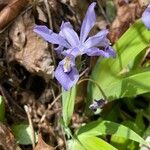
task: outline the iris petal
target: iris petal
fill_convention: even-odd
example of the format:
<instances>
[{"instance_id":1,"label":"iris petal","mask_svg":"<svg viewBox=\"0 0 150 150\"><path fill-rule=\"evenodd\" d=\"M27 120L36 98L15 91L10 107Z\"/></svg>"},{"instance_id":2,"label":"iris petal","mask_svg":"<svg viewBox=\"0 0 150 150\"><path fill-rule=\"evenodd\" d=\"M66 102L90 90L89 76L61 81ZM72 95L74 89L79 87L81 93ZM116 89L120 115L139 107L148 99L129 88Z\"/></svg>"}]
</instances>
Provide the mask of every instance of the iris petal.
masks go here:
<instances>
[{"instance_id":1,"label":"iris petal","mask_svg":"<svg viewBox=\"0 0 150 150\"><path fill-rule=\"evenodd\" d=\"M89 56L102 56L108 58L109 57L109 53L108 53L103 50L98 49L100 48L93 47L91 48L86 50L86 54Z\"/></svg>"},{"instance_id":2,"label":"iris petal","mask_svg":"<svg viewBox=\"0 0 150 150\"><path fill-rule=\"evenodd\" d=\"M73 26L69 23L71 22L65 22L63 21L60 28L61 29L65 28L63 27L68 27L72 29L73 29Z\"/></svg>"},{"instance_id":3,"label":"iris petal","mask_svg":"<svg viewBox=\"0 0 150 150\"><path fill-rule=\"evenodd\" d=\"M109 45L106 49L106 52L108 52L110 56L111 57L115 58L116 57L116 53L114 49L110 46Z\"/></svg>"},{"instance_id":4,"label":"iris petal","mask_svg":"<svg viewBox=\"0 0 150 150\"><path fill-rule=\"evenodd\" d=\"M72 47L77 47L75 46L79 45L80 41L79 42L79 38L77 34L73 29L70 23L66 23L68 24L63 24L61 27L61 31L63 35L63 36L68 42Z\"/></svg>"},{"instance_id":5,"label":"iris petal","mask_svg":"<svg viewBox=\"0 0 150 150\"><path fill-rule=\"evenodd\" d=\"M40 25L36 25L38 26L35 26L33 31L37 33L39 35L44 39L49 42L53 44L57 44L63 46L67 48L70 48L70 45L66 42L64 38L58 34L54 33L53 31L49 29L45 26Z\"/></svg>"},{"instance_id":6,"label":"iris petal","mask_svg":"<svg viewBox=\"0 0 150 150\"><path fill-rule=\"evenodd\" d=\"M100 44L106 42L107 37L106 37L108 33L108 30L103 30L97 33L97 34L93 36L88 38L84 44L84 45L88 50L88 48L97 46L102 45Z\"/></svg>"},{"instance_id":7,"label":"iris petal","mask_svg":"<svg viewBox=\"0 0 150 150\"><path fill-rule=\"evenodd\" d=\"M142 15L142 18L141 18L146 27L150 30L150 4L146 9Z\"/></svg>"},{"instance_id":8,"label":"iris petal","mask_svg":"<svg viewBox=\"0 0 150 150\"><path fill-rule=\"evenodd\" d=\"M80 55L80 52L78 48L72 48L74 49L69 49L62 52L63 55L65 56L70 55L75 58L79 55Z\"/></svg>"},{"instance_id":9,"label":"iris petal","mask_svg":"<svg viewBox=\"0 0 150 150\"><path fill-rule=\"evenodd\" d=\"M94 9L96 4L94 1L89 7L87 11L81 27L80 36L81 43L82 41L83 43L86 39L90 31L94 25L96 21L96 17Z\"/></svg>"},{"instance_id":10,"label":"iris petal","mask_svg":"<svg viewBox=\"0 0 150 150\"><path fill-rule=\"evenodd\" d=\"M55 48L56 52L59 54L63 53L64 47L60 45L59 46ZM61 27L59 28L61 29L65 26L72 28L74 27L69 23L71 22L62 22ZM62 34L64 33L60 30L59 35L63 37L64 39L65 37L66 36Z\"/></svg>"},{"instance_id":11,"label":"iris petal","mask_svg":"<svg viewBox=\"0 0 150 150\"><path fill-rule=\"evenodd\" d=\"M71 71L67 73L65 73L63 69L63 65L59 64L55 71L55 77L62 86L64 89L65 90L67 91L68 90L74 85L76 84L79 78L79 74L77 69L74 67L72 67Z\"/></svg>"},{"instance_id":12,"label":"iris petal","mask_svg":"<svg viewBox=\"0 0 150 150\"><path fill-rule=\"evenodd\" d=\"M57 53L57 54L61 54L63 52L64 48L64 47L59 45L59 46L55 48L55 49Z\"/></svg>"}]
</instances>

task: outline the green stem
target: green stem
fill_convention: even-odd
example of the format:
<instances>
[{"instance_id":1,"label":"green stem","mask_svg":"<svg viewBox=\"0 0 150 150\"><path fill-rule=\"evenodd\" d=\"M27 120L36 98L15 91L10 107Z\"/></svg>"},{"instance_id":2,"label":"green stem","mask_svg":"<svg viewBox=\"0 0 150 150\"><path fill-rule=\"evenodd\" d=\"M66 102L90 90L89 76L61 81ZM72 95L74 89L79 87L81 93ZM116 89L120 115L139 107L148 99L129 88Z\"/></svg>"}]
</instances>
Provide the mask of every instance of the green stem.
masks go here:
<instances>
[{"instance_id":1,"label":"green stem","mask_svg":"<svg viewBox=\"0 0 150 150\"><path fill-rule=\"evenodd\" d=\"M100 85L92 79L88 78L80 80L77 84L78 84L78 85L85 81L89 81L95 84L98 88L100 92L103 96L104 99L107 100L107 97L104 92Z\"/></svg>"}]
</instances>

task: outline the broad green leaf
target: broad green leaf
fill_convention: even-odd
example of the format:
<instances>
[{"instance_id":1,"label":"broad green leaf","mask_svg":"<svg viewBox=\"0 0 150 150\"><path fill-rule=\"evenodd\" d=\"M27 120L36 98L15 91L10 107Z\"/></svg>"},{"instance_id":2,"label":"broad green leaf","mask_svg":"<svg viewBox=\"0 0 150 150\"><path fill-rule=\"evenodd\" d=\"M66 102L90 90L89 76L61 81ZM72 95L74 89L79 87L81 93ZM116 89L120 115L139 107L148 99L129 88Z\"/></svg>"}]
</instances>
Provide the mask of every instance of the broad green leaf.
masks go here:
<instances>
[{"instance_id":1,"label":"broad green leaf","mask_svg":"<svg viewBox=\"0 0 150 150\"><path fill-rule=\"evenodd\" d=\"M124 78L119 80L113 81L106 87L102 89L105 91L105 95L107 96L109 100L112 100L124 97L130 97L135 96L140 94L145 93L150 91L150 71L149 71L144 72L138 73ZM103 96L99 94L99 95L96 96L100 96L102 98ZM94 99L98 99L100 97L98 97Z\"/></svg>"},{"instance_id":2,"label":"broad green leaf","mask_svg":"<svg viewBox=\"0 0 150 150\"><path fill-rule=\"evenodd\" d=\"M64 125L67 127L69 125L74 109L75 100L76 94L76 86L73 87L69 90L71 91L63 91L62 96L63 111L63 117Z\"/></svg>"},{"instance_id":3,"label":"broad green leaf","mask_svg":"<svg viewBox=\"0 0 150 150\"><path fill-rule=\"evenodd\" d=\"M0 121L2 121L3 122L5 118L5 106L2 96L0 96Z\"/></svg>"},{"instance_id":4,"label":"broad green leaf","mask_svg":"<svg viewBox=\"0 0 150 150\"><path fill-rule=\"evenodd\" d=\"M145 58L145 53L146 55L147 48L145 49L139 53L129 65L129 69L130 68L133 70L139 69L140 68L144 58Z\"/></svg>"},{"instance_id":5,"label":"broad green leaf","mask_svg":"<svg viewBox=\"0 0 150 150\"><path fill-rule=\"evenodd\" d=\"M94 136L80 135L76 138L78 138L78 141L77 139L72 142L72 145L69 146L71 146L69 150L117 150L116 148L110 145L110 144L99 138Z\"/></svg>"},{"instance_id":6,"label":"broad green leaf","mask_svg":"<svg viewBox=\"0 0 150 150\"><path fill-rule=\"evenodd\" d=\"M138 142L138 143L147 144L144 140L143 138L142 138L132 130L130 128L126 127L123 125L109 121L94 121L96 122L92 122L82 127L78 130L77 135L83 135L88 136L88 135L92 136L105 135L114 135L128 139Z\"/></svg>"},{"instance_id":7,"label":"broad green leaf","mask_svg":"<svg viewBox=\"0 0 150 150\"><path fill-rule=\"evenodd\" d=\"M138 143L135 142L125 138L116 136L113 135L111 138L111 144L120 150L137 150L139 146L138 147Z\"/></svg>"},{"instance_id":8,"label":"broad green leaf","mask_svg":"<svg viewBox=\"0 0 150 150\"><path fill-rule=\"evenodd\" d=\"M126 79L124 81L123 86L120 82L120 80L124 77L119 73L128 71L128 66L144 49L150 45L150 33L145 27L141 21L138 21L128 29L122 37L118 40L114 46L114 48L117 52L117 57L113 59L112 58L106 59L99 59L92 73L91 78L101 86L104 92L106 92L106 95L110 96L113 95L112 99L122 97L127 95L122 90L123 87L124 89L124 83L126 87L128 85L125 83ZM97 86L96 87L93 83L89 82L88 87L88 97L90 100L94 99L98 99L102 98L102 96ZM133 94L138 94L147 92L149 90L140 89L135 93ZM113 89L117 87L117 90ZM110 86L111 84L111 88L109 88ZM131 79L133 78L132 76Z\"/></svg>"},{"instance_id":9,"label":"broad green leaf","mask_svg":"<svg viewBox=\"0 0 150 150\"><path fill-rule=\"evenodd\" d=\"M68 143L68 150L86 150L84 146L83 146L81 142L80 144L80 141L76 139L71 139L73 140L69 140Z\"/></svg>"},{"instance_id":10,"label":"broad green leaf","mask_svg":"<svg viewBox=\"0 0 150 150\"><path fill-rule=\"evenodd\" d=\"M116 136L114 134L113 136L112 134L111 139L110 141L112 145L116 147L121 149L122 150L127 150L127 147L126 147L128 143L129 140L125 138Z\"/></svg>"},{"instance_id":11,"label":"broad green leaf","mask_svg":"<svg viewBox=\"0 0 150 150\"><path fill-rule=\"evenodd\" d=\"M12 127L12 131L16 139L19 143L19 144L26 145L32 144L32 139L31 141L32 137L32 131L28 124L24 124L22 123L20 124L15 125ZM37 135L35 132L35 139L36 141L34 142L37 142Z\"/></svg>"},{"instance_id":12,"label":"broad green leaf","mask_svg":"<svg viewBox=\"0 0 150 150\"><path fill-rule=\"evenodd\" d=\"M138 125L138 124L135 123L135 120L134 122L129 120L125 120L127 121L123 121L122 124L123 125L131 129L138 134L141 135L141 130Z\"/></svg>"}]
</instances>

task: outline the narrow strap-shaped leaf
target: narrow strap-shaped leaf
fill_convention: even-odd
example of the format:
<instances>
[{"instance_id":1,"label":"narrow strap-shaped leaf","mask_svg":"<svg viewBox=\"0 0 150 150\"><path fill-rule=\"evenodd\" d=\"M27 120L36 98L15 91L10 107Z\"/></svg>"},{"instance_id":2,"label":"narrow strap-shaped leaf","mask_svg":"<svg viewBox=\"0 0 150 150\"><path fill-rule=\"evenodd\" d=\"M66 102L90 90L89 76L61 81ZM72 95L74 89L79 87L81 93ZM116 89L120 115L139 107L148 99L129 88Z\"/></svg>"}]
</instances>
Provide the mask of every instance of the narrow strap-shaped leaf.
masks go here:
<instances>
[{"instance_id":1,"label":"narrow strap-shaped leaf","mask_svg":"<svg viewBox=\"0 0 150 150\"><path fill-rule=\"evenodd\" d=\"M64 125L67 127L70 122L74 109L74 106L76 94L76 86L72 87L69 91L63 91L62 96L62 100L63 108L62 106L63 110L63 117Z\"/></svg>"},{"instance_id":2,"label":"narrow strap-shaped leaf","mask_svg":"<svg viewBox=\"0 0 150 150\"><path fill-rule=\"evenodd\" d=\"M0 96L0 121L4 121L5 117L5 106L2 96Z\"/></svg>"}]
</instances>

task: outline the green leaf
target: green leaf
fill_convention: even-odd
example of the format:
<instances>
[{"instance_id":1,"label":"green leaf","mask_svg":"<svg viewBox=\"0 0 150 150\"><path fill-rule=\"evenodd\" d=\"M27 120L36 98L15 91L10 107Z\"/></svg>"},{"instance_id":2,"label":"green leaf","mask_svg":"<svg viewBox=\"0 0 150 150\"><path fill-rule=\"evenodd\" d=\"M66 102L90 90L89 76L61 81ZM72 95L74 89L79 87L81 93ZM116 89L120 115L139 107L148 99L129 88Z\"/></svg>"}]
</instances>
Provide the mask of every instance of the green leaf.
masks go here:
<instances>
[{"instance_id":1,"label":"green leaf","mask_svg":"<svg viewBox=\"0 0 150 150\"><path fill-rule=\"evenodd\" d=\"M135 120L134 122L129 120L126 120L122 122L122 126L123 125L131 129L138 134L141 135L141 130L138 125L138 124L135 123Z\"/></svg>"},{"instance_id":2,"label":"green leaf","mask_svg":"<svg viewBox=\"0 0 150 150\"><path fill-rule=\"evenodd\" d=\"M129 69L130 68L133 70L139 69L141 67L141 63L143 65L142 63L144 58L145 58L145 55L147 51L147 48L144 49L144 50L139 53L129 65Z\"/></svg>"},{"instance_id":3,"label":"green leaf","mask_svg":"<svg viewBox=\"0 0 150 150\"><path fill-rule=\"evenodd\" d=\"M135 141L142 144L147 144L144 140L143 138L142 138L132 130L127 127L124 126L120 124L109 121L94 121L96 122L92 122L82 127L78 130L77 135L84 135L88 136L88 135L92 136L107 135L114 135L128 139Z\"/></svg>"},{"instance_id":4,"label":"green leaf","mask_svg":"<svg viewBox=\"0 0 150 150\"><path fill-rule=\"evenodd\" d=\"M150 126L148 126L143 135L143 136L146 140L147 136L148 138L150 134Z\"/></svg>"},{"instance_id":5,"label":"green leaf","mask_svg":"<svg viewBox=\"0 0 150 150\"><path fill-rule=\"evenodd\" d=\"M116 136L113 135L111 138L111 144L120 150L137 150L139 146L138 147L138 143L135 142L125 138Z\"/></svg>"},{"instance_id":6,"label":"green leaf","mask_svg":"<svg viewBox=\"0 0 150 150\"><path fill-rule=\"evenodd\" d=\"M142 135L145 130L145 125L143 115L144 111L143 110L139 110L137 113L136 120L135 118L135 123L136 123L140 130L139 131L140 135L141 133Z\"/></svg>"},{"instance_id":7,"label":"green leaf","mask_svg":"<svg viewBox=\"0 0 150 150\"><path fill-rule=\"evenodd\" d=\"M63 91L62 96L62 100L63 108L62 106L63 110L63 117L64 125L67 127L69 125L74 109L75 100L76 94L76 86L73 87L69 90L71 91Z\"/></svg>"},{"instance_id":8,"label":"green leaf","mask_svg":"<svg viewBox=\"0 0 150 150\"><path fill-rule=\"evenodd\" d=\"M69 140L68 143L68 150L87 150L85 148L80 141L76 139L71 139L73 140Z\"/></svg>"},{"instance_id":9,"label":"green leaf","mask_svg":"<svg viewBox=\"0 0 150 150\"><path fill-rule=\"evenodd\" d=\"M122 37L118 40L114 46L114 48L117 52L117 57L113 59L114 58L104 59L99 59L92 73L91 78L101 86L106 95L111 96L112 96L112 100L113 99L121 97L128 96L128 94L124 94L126 93L123 89L127 88L131 80L132 84L134 84L132 79L134 79L134 76L129 77L129 79L124 79L124 82L120 82L123 78L123 77L120 73L124 71L125 74L129 70L128 66L145 48L149 46L150 42L150 33L145 27L141 21L138 21L128 29ZM93 83L89 82L88 87L88 97L90 100L94 99L98 99L102 98L102 96L97 86L96 87ZM133 93L129 93L129 96L133 95L134 94L140 94L149 91L148 88L144 89L143 88L143 83L142 85L142 89L138 89L139 90ZM140 76L140 75L144 77L146 75L140 74L136 76ZM136 77L138 78L137 80L141 79L140 77ZM129 83L124 83L129 80ZM135 83L137 87L137 85L140 82L136 83ZM146 82L149 80L147 79L144 81ZM147 84L146 85L146 87L150 87ZM135 90L137 90L136 89L132 89ZM141 84L142 80L140 83ZM124 87L125 84L125 88Z\"/></svg>"},{"instance_id":10,"label":"green leaf","mask_svg":"<svg viewBox=\"0 0 150 150\"><path fill-rule=\"evenodd\" d=\"M150 79L150 71L142 72L141 70L141 72L136 74L136 73L128 77L124 77L123 79L114 81L109 84L110 85L105 88L102 89L105 91L105 95L107 95L108 99L111 100L112 100L124 97L130 97L135 96L140 94L145 93L150 91L150 83L149 85ZM102 95L101 96L102 98Z\"/></svg>"},{"instance_id":11,"label":"green leaf","mask_svg":"<svg viewBox=\"0 0 150 150\"><path fill-rule=\"evenodd\" d=\"M81 135L77 137L79 139L73 140L73 141L70 146L72 146L68 149L71 150L117 150L116 148L112 146L108 143L101 139L94 136Z\"/></svg>"},{"instance_id":12,"label":"green leaf","mask_svg":"<svg viewBox=\"0 0 150 150\"><path fill-rule=\"evenodd\" d=\"M2 121L3 122L5 118L5 106L2 96L0 96L0 121Z\"/></svg>"},{"instance_id":13,"label":"green leaf","mask_svg":"<svg viewBox=\"0 0 150 150\"><path fill-rule=\"evenodd\" d=\"M23 124L18 124L13 126L12 129L12 131L16 139L19 143L19 144L26 145L32 144L32 139L31 141L32 137L32 131L28 124L25 124L21 123ZM35 137L36 141L35 142L37 141L37 135L35 132Z\"/></svg>"}]
</instances>

